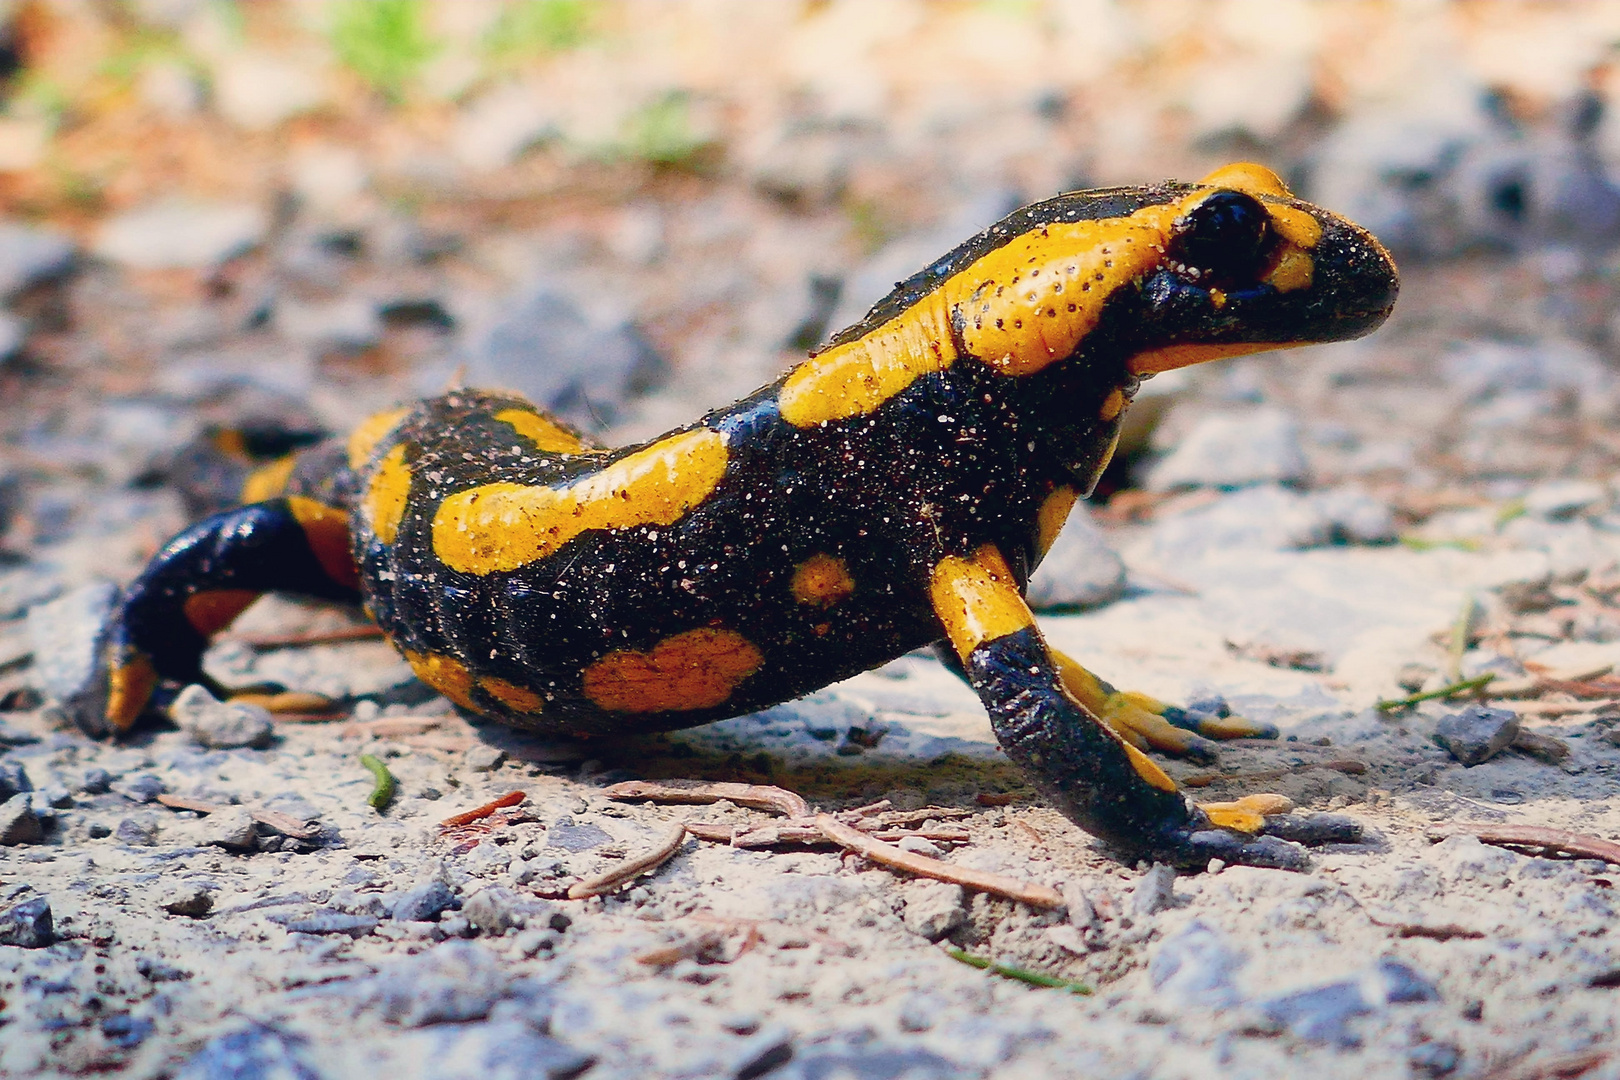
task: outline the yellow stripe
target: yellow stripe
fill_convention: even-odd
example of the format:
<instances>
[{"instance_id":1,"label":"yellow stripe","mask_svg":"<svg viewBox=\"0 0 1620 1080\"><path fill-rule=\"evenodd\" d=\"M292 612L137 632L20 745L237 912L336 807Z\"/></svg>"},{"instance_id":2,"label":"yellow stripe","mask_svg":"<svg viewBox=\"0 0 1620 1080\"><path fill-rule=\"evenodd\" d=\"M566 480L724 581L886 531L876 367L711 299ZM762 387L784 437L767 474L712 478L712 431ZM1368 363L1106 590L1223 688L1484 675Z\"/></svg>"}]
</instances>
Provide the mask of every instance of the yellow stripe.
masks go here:
<instances>
[{"instance_id":1,"label":"yellow stripe","mask_svg":"<svg viewBox=\"0 0 1620 1080\"><path fill-rule=\"evenodd\" d=\"M463 573L484 574L513 570L544 557L586 531L674 523L710 495L722 477L729 459L723 434L701 428L666 438L561 488L498 482L455 493L441 503L432 522L433 551L448 566Z\"/></svg>"},{"instance_id":2,"label":"yellow stripe","mask_svg":"<svg viewBox=\"0 0 1620 1080\"><path fill-rule=\"evenodd\" d=\"M1002 637L1034 625L1034 618L1018 591L1015 579L1001 554L993 544L982 545L970 558L946 556L933 568L930 580L930 597L935 612L957 652L964 661L980 643Z\"/></svg>"}]
</instances>

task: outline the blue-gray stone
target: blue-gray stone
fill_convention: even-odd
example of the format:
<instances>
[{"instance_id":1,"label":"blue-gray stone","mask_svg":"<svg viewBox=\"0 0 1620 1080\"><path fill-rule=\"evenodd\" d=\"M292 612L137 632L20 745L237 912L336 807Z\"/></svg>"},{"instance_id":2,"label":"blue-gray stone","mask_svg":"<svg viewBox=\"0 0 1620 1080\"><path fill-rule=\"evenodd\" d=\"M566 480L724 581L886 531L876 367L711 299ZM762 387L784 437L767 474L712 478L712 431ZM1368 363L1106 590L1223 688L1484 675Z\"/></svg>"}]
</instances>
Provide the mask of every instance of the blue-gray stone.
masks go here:
<instances>
[{"instance_id":1,"label":"blue-gray stone","mask_svg":"<svg viewBox=\"0 0 1620 1080\"><path fill-rule=\"evenodd\" d=\"M106 725L99 706L98 671L98 652L101 639L119 595L117 587L107 582L96 582L77 588L59 598L28 609L26 626L33 645L32 677L37 688L83 726L97 733Z\"/></svg>"},{"instance_id":2,"label":"blue-gray stone","mask_svg":"<svg viewBox=\"0 0 1620 1080\"><path fill-rule=\"evenodd\" d=\"M310 1063L305 1049L308 1041L298 1036L278 1031L270 1026L257 1026L252 1028L217 1037L205 1045L178 1069L174 1080L321 1080L322 1074Z\"/></svg>"},{"instance_id":3,"label":"blue-gray stone","mask_svg":"<svg viewBox=\"0 0 1620 1080\"><path fill-rule=\"evenodd\" d=\"M142 1017L134 1017L128 1014L116 1014L102 1018L100 1026L103 1035L109 1043L121 1049L135 1049L153 1033L155 1025L151 1019Z\"/></svg>"},{"instance_id":4,"label":"blue-gray stone","mask_svg":"<svg viewBox=\"0 0 1620 1080\"><path fill-rule=\"evenodd\" d=\"M1363 995L1360 983L1353 981L1344 981L1290 993L1260 1003L1261 1010L1268 1019L1301 1038L1312 1042L1331 1043L1348 1049L1361 1045L1360 1037L1349 1028L1350 1020L1374 1011Z\"/></svg>"},{"instance_id":5,"label":"blue-gray stone","mask_svg":"<svg viewBox=\"0 0 1620 1080\"><path fill-rule=\"evenodd\" d=\"M460 906L448 885L441 881L434 881L400 894L392 904L392 917L398 921L433 921L445 910Z\"/></svg>"},{"instance_id":6,"label":"blue-gray stone","mask_svg":"<svg viewBox=\"0 0 1620 1080\"><path fill-rule=\"evenodd\" d=\"M1436 724L1434 740L1464 766L1471 767L1482 763L1510 746L1519 733L1520 723L1516 713L1475 704L1467 706L1460 712L1442 717Z\"/></svg>"},{"instance_id":7,"label":"blue-gray stone","mask_svg":"<svg viewBox=\"0 0 1620 1080\"><path fill-rule=\"evenodd\" d=\"M392 1040L394 1051L407 1059L426 1063L419 1075L423 1080L569 1080L586 1072L595 1062L594 1057L515 1020L483 1024L447 1025L399 1035Z\"/></svg>"},{"instance_id":8,"label":"blue-gray stone","mask_svg":"<svg viewBox=\"0 0 1620 1080\"><path fill-rule=\"evenodd\" d=\"M574 853L589 850L611 842L613 838L602 829L590 823L579 825L567 817L558 819L547 830L547 846L558 848Z\"/></svg>"},{"instance_id":9,"label":"blue-gray stone","mask_svg":"<svg viewBox=\"0 0 1620 1080\"><path fill-rule=\"evenodd\" d=\"M55 232L17 224L0 224L0 301L7 300L32 286L65 277L72 269L75 259L75 245L69 237Z\"/></svg>"},{"instance_id":10,"label":"blue-gray stone","mask_svg":"<svg viewBox=\"0 0 1620 1080\"><path fill-rule=\"evenodd\" d=\"M21 762L12 760L0 759L0 804L19 794L33 791L34 787Z\"/></svg>"},{"instance_id":11,"label":"blue-gray stone","mask_svg":"<svg viewBox=\"0 0 1620 1080\"><path fill-rule=\"evenodd\" d=\"M0 944L25 948L43 948L55 942L53 919L50 905L44 897L36 897L8 909L0 915Z\"/></svg>"},{"instance_id":12,"label":"blue-gray stone","mask_svg":"<svg viewBox=\"0 0 1620 1080\"><path fill-rule=\"evenodd\" d=\"M1180 931L1165 939L1154 954L1148 965L1149 978L1154 988L1172 1002L1184 1006L1223 1008L1234 1005L1242 998L1232 980L1234 975L1247 962L1247 957L1218 931L1200 920L1195 920Z\"/></svg>"}]
</instances>

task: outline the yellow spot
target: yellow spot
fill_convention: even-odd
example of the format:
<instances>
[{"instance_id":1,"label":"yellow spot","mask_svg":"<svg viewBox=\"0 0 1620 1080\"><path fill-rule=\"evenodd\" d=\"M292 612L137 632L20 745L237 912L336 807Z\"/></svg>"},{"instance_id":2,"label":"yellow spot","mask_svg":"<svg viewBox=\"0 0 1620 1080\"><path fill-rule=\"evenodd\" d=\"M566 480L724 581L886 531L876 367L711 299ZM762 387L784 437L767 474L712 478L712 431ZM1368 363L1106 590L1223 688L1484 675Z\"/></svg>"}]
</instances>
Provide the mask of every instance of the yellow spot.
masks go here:
<instances>
[{"instance_id":1,"label":"yellow spot","mask_svg":"<svg viewBox=\"0 0 1620 1080\"><path fill-rule=\"evenodd\" d=\"M216 589L199 592L188 597L182 605L183 614L192 627L206 639L226 627L262 594L256 591L239 589Z\"/></svg>"},{"instance_id":2,"label":"yellow spot","mask_svg":"<svg viewBox=\"0 0 1620 1080\"><path fill-rule=\"evenodd\" d=\"M1292 194L1278 175L1263 165L1249 162L1241 162L1227 165L1212 172L1199 181L1200 186L1233 189L1257 196L1267 195L1290 198Z\"/></svg>"},{"instance_id":3,"label":"yellow spot","mask_svg":"<svg viewBox=\"0 0 1620 1080\"><path fill-rule=\"evenodd\" d=\"M1223 290L1216 288L1211 288L1208 292L1212 306L1218 311L1224 309L1228 302L1227 294Z\"/></svg>"},{"instance_id":4,"label":"yellow spot","mask_svg":"<svg viewBox=\"0 0 1620 1080\"><path fill-rule=\"evenodd\" d=\"M758 649L740 634L726 629L704 628L679 633L658 643L650 651L620 650L606 655L584 671L583 690L590 700L605 710L632 713L699 710L717 706L729 699L737 685L759 668L764 660Z\"/></svg>"},{"instance_id":5,"label":"yellow spot","mask_svg":"<svg viewBox=\"0 0 1620 1080\"><path fill-rule=\"evenodd\" d=\"M448 567L464 573L484 574L512 570L544 557L588 530L672 524L709 495L722 478L728 459L724 435L703 428L668 437L559 489L500 482L449 495L438 508L432 524L433 550Z\"/></svg>"},{"instance_id":6,"label":"yellow spot","mask_svg":"<svg viewBox=\"0 0 1620 1080\"><path fill-rule=\"evenodd\" d=\"M1166 346L1141 352L1132 357L1127 364L1133 375L1147 375L1210 361L1254 353L1300 347L1305 342L1235 342L1231 343L1185 343Z\"/></svg>"},{"instance_id":7,"label":"yellow spot","mask_svg":"<svg viewBox=\"0 0 1620 1080\"><path fill-rule=\"evenodd\" d=\"M342 511L305 497L292 496L286 499L291 512L303 531L312 553L328 577L338 584L353 588L358 587L358 570L352 554L347 515Z\"/></svg>"},{"instance_id":8,"label":"yellow spot","mask_svg":"<svg viewBox=\"0 0 1620 1080\"><path fill-rule=\"evenodd\" d=\"M1295 804L1288 797L1276 794L1261 793L1242 797L1234 801L1200 804L1200 808L1208 815L1212 823L1219 827L1250 833L1258 832L1263 826L1265 817L1289 813Z\"/></svg>"},{"instance_id":9,"label":"yellow spot","mask_svg":"<svg viewBox=\"0 0 1620 1080\"><path fill-rule=\"evenodd\" d=\"M464 665L452 657L434 653L424 653L406 650L403 655L419 679L451 701L474 712L480 711L470 695L474 679Z\"/></svg>"},{"instance_id":10,"label":"yellow spot","mask_svg":"<svg viewBox=\"0 0 1620 1080\"><path fill-rule=\"evenodd\" d=\"M494 414L494 419L506 423L542 451L569 454L582 452L583 444L576 434L535 411L521 408L510 408Z\"/></svg>"},{"instance_id":11,"label":"yellow spot","mask_svg":"<svg viewBox=\"0 0 1620 1080\"><path fill-rule=\"evenodd\" d=\"M1305 252L1292 248L1285 248L1279 258L1277 264L1263 280L1283 293L1309 287L1313 281L1314 271L1314 258Z\"/></svg>"},{"instance_id":12,"label":"yellow spot","mask_svg":"<svg viewBox=\"0 0 1620 1080\"><path fill-rule=\"evenodd\" d=\"M544 703L543 696L522 686L494 677L486 677L480 680L480 687L492 697L516 711L526 713L538 713L542 711Z\"/></svg>"},{"instance_id":13,"label":"yellow spot","mask_svg":"<svg viewBox=\"0 0 1620 1080\"><path fill-rule=\"evenodd\" d=\"M1058 536L1078 498L1078 490L1067 486L1059 486L1042 503L1037 513L1037 554L1044 557Z\"/></svg>"},{"instance_id":14,"label":"yellow spot","mask_svg":"<svg viewBox=\"0 0 1620 1080\"><path fill-rule=\"evenodd\" d=\"M347 459L350 469L360 469L366 462L377 445L410 413L409 407L402 407L373 415L355 428L347 441Z\"/></svg>"},{"instance_id":15,"label":"yellow spot","mask_svg":"<svg viewBox=\"0 0 1620 1080\"><path fill-rule=\"evenodd\" d=\"M241 492L241 501L245 506L263 502L281 495L285 490L296 464L296 456L288 455L260 467L249 473L244 482Z\"/></svg>"},{"instance_id":16,"label":"yellow spot","mask_svg":"<svg viewBox=\"0 0 1620 1080\"><path fill-rule=\"evenodd\" d=\"M109 725L119 732L128 730L143 711L158 681L158 675L150 659L143 654L139 654L110 671L109 688L105 717Z\"/></svg>"},{"instance_id":17,"label":"yellow spot","mask_svg":"<svg viewBox=\"0 0 1620 1080\"><path fill-rule=\"evenodd\" d=\"M824 553L818 553L805 560L796 567L791 583L792 594L800 604L828 607L835 605L853 593L855 584L843 559Z\"/></svg>"},{"instance_id":18,"label":"yellow spot","mask_svg":"<svg viewBox=\"0 0 1620 1080\"><path fill-rule=\"evenodd\" d=\"M1174 781L1152 760L1130 743L1121 741L1121 745L1134 769L1142 779L1150 785L1161 790L1172 792L1178 790Z\"/></svg>"},{"instance_id":19,"label":"yellow spot","mask_svg":"<svg viewBox=\"0 0 1620 1080\"><path fill-rule=\"evenodd\" d=\"M1105 422L1109 422L1118 417L1125 407L1126 401L1125 395L1121 389L1115 388L1106 398L1099 412L1099 418Z\"/></svg>"},{"instance_id":20,"label":"yellow spot","mask_svg":"<svg viewBox=\"0 0 1620 1080\"><path fill-rule=\"evenodd\" d=\"M1272 204L1267 206L1273 228L1282 239L1307 252L1318 244L1323 234L1322 226L1315 216L1306 211L1294 207Z\"/></svg>"},{"instance_id":21,"label":"yellow spot","mask_svg":"<svg viewBox=\"0 0 1620 1080\"><path fill-rule=\"evenodd\" d=\"M252 455L248 451L244 434L239 429L227 428L214 431L208 438L216 450L229 457L240 459L251 459Z\"/></svg>"},{"instance_id":22,"label":"yellow spot","mask_svg":"<svg viewBox=\"0 0 1620 1080\"><path fill-rule=\"evenodd\" d=\"M1016 582L999 550L992 543L981 546L969 559L946 555L933 569L930 580L930 598L935 612L957 652L964 661L980 643L1002 637L1034 625L1033 616L1018 591Z\"/></svg>"},{"instance_id":23,"label":"yellow spot","mask_svg":"<svg viewBox=\"0 0 1620 1080\"><path fill-rule=\"evenodd\" d=\"M1239 809L1211 804L1199 807L1207 814L1211 824L1216 827L1251 834L1259 832L1264 826L1265 820L1262 815Z\"/></svg>"},{"instance_id":24,"label":"yellow spot","mask_svg":"<svg viewBox=\"0 0 1620 1080\"><path fill-rule=\"evenodd\" d=\"M413 476L405 460L406 445L399 444L390 449L379 463L368 484L362 504L367 520L378 540L385 545L394 543L406 509Z\"/></svg>"},{"instance_id":25,"label":"yellow spot","mask_svg":"<svg viewBox=\"0 0 1620 1080\"><path fill-rule=\"evenodd\" d=\"M951 336L947 302L955 277L891 320L858 339L824 351L797 367L787 378L779 394L779 408L784 421L802 428L871 412L926 374L949 368L957 356Z\"/></svg>"}]
</instances>

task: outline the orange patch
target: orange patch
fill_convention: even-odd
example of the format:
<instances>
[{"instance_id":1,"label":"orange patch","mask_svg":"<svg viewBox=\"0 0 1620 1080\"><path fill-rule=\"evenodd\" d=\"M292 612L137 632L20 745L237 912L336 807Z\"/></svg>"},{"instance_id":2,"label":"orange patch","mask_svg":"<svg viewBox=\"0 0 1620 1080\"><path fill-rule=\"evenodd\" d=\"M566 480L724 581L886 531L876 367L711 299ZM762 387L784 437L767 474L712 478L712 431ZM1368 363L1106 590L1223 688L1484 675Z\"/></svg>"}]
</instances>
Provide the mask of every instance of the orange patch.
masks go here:
<instances>
[{"instance_id":1,"label":"orange patch","mask_svg":"<svg viewBox=\"0 0 1620 1080\"><path fill-rule=\"evenodd\" d=\"M1310 287L1314 278L1314 259L1308 253L1289 247L1282 252L1275 267L1263 279L1279 291L1284 293Z\"/></svg>"},{"instance_id":2,"label":"orange patch","mask_svg":"<svg viewBox=\"0 0 1620 1080\"><path fill-rule=\"evenodd\" d=\"M351 469L359 469L368 461L374 449L411 411L407 406L375 414L355 427L348 440L346 448L348 464Z\"/></svg>"},{"instance_id":3,"label":"orange patch","mask_svg":"<svg viewBox=\"0 0 1620 1080\"><path fill-rule=\"evenodd\" d=\"M1147 375L1215 360L1260 352L1299 347L1307 342L1233 343L1228 344L1190 343L1166 346L1141 352L1132 357L1128 363L1129 370L1136 375Z\"/></svg>"},{"instance_id":4,"label":"orange patch","mask_svg":"<svg viewBox=\"0 0 1620 1080\"><path fill-rule=\"evenodd\" d=\"M403 443L390 449L380 462L368 483L363 502L366 519L378 540L385 545L393 543L407 507L412 478L411 470L405 460L406 448Z\"/></svg>"},{"instance_id":5,"label":"orange patch","mask_svg":"<svg viewBox=\"0 0 1620 1080\"><path fill-rule=\"evenodd\" d=\"M1115 388L1106 398L1099 412L1099 418L1105 422L1109 422L1117 418L1124 409L1126 402L1125 395L1121 389Z\"/></svg>"},{"instance_id":6,"label":"orange patch","mask_svg":"<svg viewBox=\"0 0 1620 1080\"><path fill-rule=\"evenodd\" d=\"M479 681L480 687L492 697L518 712L529 713L540 713L545 705L543 696L525 687L495 677L486 677Z\"/></svg>"},{"instance_id":7,"label":"orange patch","mask_svg":"<svg viewBox=\"0 0 1620 1080\"><path fill-rule=\"evenodd\" d=\"M1258 197L1268 195L1290 199L1293 195L1277 174L1265 166L1250 162L1240 162L1224 166L1210 173L1199 181L1200 186L1238 190Z\"/></svg>"},{"instance_id":8,"label":"orange patch","mask_svg":"<svg viewBox=\"0 0 1620 1080\"><path fill-rule=\"evenodd\" d=\"M1037 554L1043 557L1050 550L1078 499L1078 492L1073 487L1059 486L1043 502L1037 513Z\"/></svg>"},{"instance_id":9,"label":"orange patch","mask_svg":"<svg viewBox=\"0 0 1620 1080\"><path fill-rule=\"evenodd\" d=\"M1120 744L1132 766L1141 778L1151 786L1169 792L1178 791L1177 785L1151 758L1128 742L1121 740Z\"/></svg>"},{"instance_id":10,"label":"orange patch","mask_svg":"<svg viewBox=\"0 0 1620 1080\"><path fill-rule=\"evenodd\" d=\"M1034 619L1018 590L1016 582L1002 555L992 543L981 546L970 558L946 556L933 569L930 580L930 597L935 612L960 657L965 661L976 646L1034 625Z\"/></svg>"},{"instance_id":11,"label":"orange patch","mask_svg":"<svg viewBox=\"0 0 1620 1080\"><path fill-rule=\"evenodd\" d=\"M800 604L829 607L841 602L854 592L855 584L843 559L824 553L817 553L798 565L795 570L791 583L792 594Z\"/></svg>"},{"instance_id":12,"label":"orange patch","mask_svg":"<svg viewBox=\"0 0 1620 1080\"><path fill-rule=\"evenodd\" d=\"M352 554L347 515L342 511L305 497L293 496L287 498L289 509L302 529L313 554L327 576L339 584L357 589L359 578L358 569Z\"/></svg>"},{"instance_id":13,"label":"orange patch","mask_svg":"<svg viewBox=\"0 0 1620 1080\"><path fill-rule=\"evenodd\" d=\"M585 531L672 524L709 496L723 476L729 457L722 433L699 429L673 435L624 457L561 488L497 482L453 494L441 503L432 522L433 552L449 567L460 572L482 574L514 570L552 553Z\"/></svg>"},{"instance_id":14,"label":"orange patch","mask_svg":"<svg viewBox=\"0 0 1620 1080\"><path fill-rule=\"evenodd\" d=\"M529 440L537 449L548 452L570 454L579 453L584 449L581 440L576 434L536 411L519 408L512 408L495 413L493 418L509 425L519 434Z\"/></svg>"},{"instance_id":15,"label":"orange patch","mask_svg":"<svg viewBox=\"0 0 1620 1080\"><path fill-rule=\"evenodd\" d=\"M778 396L780 414L788 423L801 428L872 412L925 374L949 368L957 356L950 332L949 294L943 286L892 319L857 339L824 351L798 366L786 379Z\"/></svg>"},{"instance_id":16,"label":"orange patch","mask_svg":"<svg viewBox=\"0 0 1620 1080\"><path fill-rule=\"evenodd\" d=\"M699 710L723 704L742 681L759 669L764 660L757 647L736 632L724 629L702 628L677 634L658 643L649 651L621 650L610 653L584 670L583 687L586 697L605 710L632 713Z\"/></svg>"},{"instance_id":17,"label":"orange patch","mask_svg":"<svg viewBox=\"0 0 1620 1080\"><path fill-rule=\"evenodd\" d=\"M113 729L120 732L128 730L144 710L158 682L158 675L150 659L143 654L138 654L111 671L109 675L109 689L105 716L108 723Z\"/></svg>"},{"instance_id":18,"label":"orange patch","mask_svg":"<svg viewBox=\"0 0 1620 1080\"><path fill-rule=\"evenodd\" d=\"M193 594L184 601L182 610L186 619L198 633L207 638L225 628L262 594L254 591L238 589L215 589Z\"/></svg>"},{"instance_id":19,"label":"orange patch","mask_svg":"<svg viewBox=\"0 0 1620 1080\"><path fill-rule=\"evenodd\" d=\"M419 679L451 701L474 712L480 711L471 694L473 679L466 667L456 659L445 655L410 651L404 651L403 655Z\"/></svg>"},{"instance_id":20,"label":"orange patch","mask_svg":"<svg viewBox=\"0 0 1620 1080\"><path fill-rule=\"evenodd\" d=\"M241 502L246 506L272 499L284 493L296 464L296 456L288 455L258 468L249 473L243 484L240 495Z\"/></svg>"}]
</instances>

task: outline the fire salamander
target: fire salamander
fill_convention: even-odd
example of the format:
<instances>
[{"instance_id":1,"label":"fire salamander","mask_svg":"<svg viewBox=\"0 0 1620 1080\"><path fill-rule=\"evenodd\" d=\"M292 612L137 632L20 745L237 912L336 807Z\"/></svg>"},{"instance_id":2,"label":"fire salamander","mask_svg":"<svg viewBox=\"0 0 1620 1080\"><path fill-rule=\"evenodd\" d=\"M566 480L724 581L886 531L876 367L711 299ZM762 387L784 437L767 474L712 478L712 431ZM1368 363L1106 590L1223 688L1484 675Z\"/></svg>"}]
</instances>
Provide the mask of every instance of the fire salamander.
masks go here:
<instances>
[{"instance_id":1,"label":"fire salamander","mask_svg":"<svg viewBox=\"0 0 1620 1080\"><path fill-rule=\"evenodd\" d=\"M206 682L199 661L209 638L265 591L361 602L422 679L461 708L515 726L559 735L599 736L690 727L784 702L931 643L980 696L1001 745L1052 805L1132 858L1299 867L1304 849L1266 833L1262 804L1194 805L1143 749L1208 750L1204 739L1269 734L1256 725L1189 714L1140 695L1122 694L1044 642L1021 592L1078 497L1088 494L1111 457L1124 411L1144 377L1216 358L1363 336L1385 321L1397 293L1397 269L1379 241L1352 223L1294 197L1276 175L1257 165L1237 163L1198 181L1069 193L1020 209L899 285L863 319L768 387L641 446L604 448L509 393L458 390L372 417L345 441L316 444L249 476L239 507L209 517L172 540L125 593L102 639L97 681L68 706L90 734L120 733L185 683Z\"/></svg>"}]
</instances>

